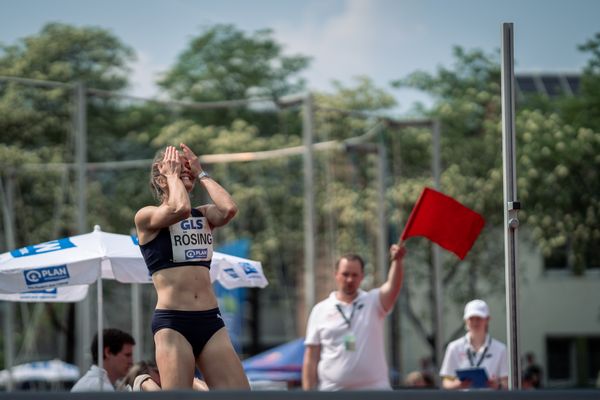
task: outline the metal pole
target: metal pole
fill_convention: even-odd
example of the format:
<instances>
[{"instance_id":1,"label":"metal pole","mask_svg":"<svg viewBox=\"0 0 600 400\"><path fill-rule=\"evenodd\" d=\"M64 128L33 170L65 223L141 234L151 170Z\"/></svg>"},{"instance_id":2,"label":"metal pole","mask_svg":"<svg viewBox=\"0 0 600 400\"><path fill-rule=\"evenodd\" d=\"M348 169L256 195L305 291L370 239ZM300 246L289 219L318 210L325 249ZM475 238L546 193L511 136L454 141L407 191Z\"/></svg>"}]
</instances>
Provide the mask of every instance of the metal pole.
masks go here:
<instances>
[{"instance_id":1,"label":"metal pole","mask_svg":"<svg viewBox=\"0 0 600 400\"><path fill-rule=\"evenodd\" d=\"M377 178L378 200L379 205L377 213L378 223L377 259L378 261L378 280L380 286L386 279L387 264L388 259L387 252L388 239L387 230L385 193L385 170L386 150L382 142L377 145L377 153L376 164Z\"/></svg>"},{"instance_id":2,"label":"metal pole","mask_svg":"<svg viewBox=\"0 0 600 400\"><path fill-rule=\"evenodd\" d=\"M438 368L441 367L441 363L443 355L443 341L444 337L443 330L443 305L442 264L442 255L440 248L437 244L432 244L433 259L435 303L435 363ZM432 142L433 146L432 169L434 180L434 185L437 190L441 190L441 185L440 181L441 175L440 133L440 124L438 119L432 120Z\"/></svg>"},{"instance_id":3,"label":"metal pole","mask_svg":"<svg viewBox=\"0 0 600 400\"><path fill-rule=\"evenodd\" d=\"M387 154L385 146L383 142L383 138L380 134L380 139L375 151L377 155L376 162L377 178L378 200L379 207L377 212L378 226L377 254L378 266L378 285L383 284L387 278L388 262L389 258L388 253L388 247L389 243L386 214L386 201L385 197L386 183L386 168ZM386 318L385 323L385 338L386 348L390 348L390 365L400 373L400 356L399 351L401 338L396 333L397 331L393 324L398 322L396 318L398 311L396 306L392 311L392 318ZM393 383L395 387L399 382L395 381Z\"/></svg>"},{"instance_id":4,"label":"metal pole","mask_svg":"<svg viewBox=\"0 0 600 400\"><path fill-rule=\"evenodd\" d=\"M101 273L102 267L100 267L100 272L98 276L97 283L97 310L98 340L97 342L98 366L101 371L103 368L103 353L104 346L103 337L103 289L102 278ZM102 391L104 390L103 383L103 375L102 372L99 376L99 390Z\"/></svg>"},{"instance_id":5,"label":"metal pole","mask_svg":"<svg viewBox=\"0 0 600 400\"><path fill-rule=\"evenodd\" d=\"M5 368L8 372L8 379L6 383L6 390L11 392L14 388L14 383L12 375L12 367L14 363L14 303L7 301L4 304L3 332L4 330L4 362ZM8 176L6 182L6 190L4 184L0 176L0 193L2 200L2 207L5 237L7 249L10 250L16 247L14 227L14 184L12 176Z\"/></svg>"},{"instance_id":6,"label":"metal pole","mask_svg":"<svg viewBox=\"0 0 600 400\"><path fill-rule=\"evenodd\" d=\"M142 319L141 296L141 289L140 284L135 283L131 285L131 295L132 317L132 334L134 338L136 344L134 347L134 361L142 361Z\"/></svg>"},{"instance_id":7,"label":"metal pole","mask_svg":"<svg viewBox=\"0 0 600 400\"><path fill-rule=\"evenodd\" d=\"M303 137L304 151L303 155L304 173L304 269L305 301L306 315L308 315L315 303L316 294L315 289L315 208L314 192L313 133L313 101L311 93L307 93L303 102Z\"/></svg>"},{"instance_id":8,"label":"metal pole","mask_svg":"<svg viewBox=\"0 0 600 400\"><path fill-rule=\"evenodd\" d=\"M514 66L513 23L502 23L502 63L501 76L502 84L501 88L502 102L503 161L504 207L506 291L508 354L509 352L509 377L508 381L509 389L520 389L521 385L520 378L521 374L519 357L518 310L517 249L517 230L519 223L517 212L520 208L520 204L517 199L515 145L515 115Z\"/></svg>"},{"instance_id":9,"label":"metal pole","mask_svg":"<svg viewBox=\"0 0 600 400\"><path fill-rule=\"evenodd\" d=\"M75 140L76 146L76 153L75 155L77 167L76 171L77 181L78 220L78 230L81 235L87 231L87 194L86 181L87 145L86 91L84 83L79 82L76 87L77 108L76 109L76 136Z\"/></svg>"},{"instance_id":10,"label":"metal pole","mask_svg":"<svg viewBox=\"0 0 600 400\"><path fill-rule=\"evenodd\" d=\"M87 150L86 91L85 86L82 82L78 82L74 87L74 112L73 117L75 149L75 158L77 182L77 231L81 234L85 233L87 229L87 198L86 177ZM76 347L78 356L77 361L78 367L84 371L91 362L91 356L89 352L91 340L90 299L87 295L84 300L75 305L76 309L77 324Z\"/></svg>"}]
</instances>

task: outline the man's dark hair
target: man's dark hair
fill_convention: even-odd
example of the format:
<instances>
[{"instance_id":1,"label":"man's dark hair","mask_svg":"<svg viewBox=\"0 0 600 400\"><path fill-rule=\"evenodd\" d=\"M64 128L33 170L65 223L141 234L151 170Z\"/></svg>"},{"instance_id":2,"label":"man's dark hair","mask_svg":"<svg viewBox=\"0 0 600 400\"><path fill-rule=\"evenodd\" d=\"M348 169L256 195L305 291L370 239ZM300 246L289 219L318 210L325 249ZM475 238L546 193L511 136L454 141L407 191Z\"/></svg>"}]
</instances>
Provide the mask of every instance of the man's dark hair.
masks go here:
<instances>
[{"instance_id":1,"label":"man's dark hair","mask_svg":"<svg viewBox=\"0 0 600 400\"><path fill-rule=\"evenodd\" d=\"M116 354L120 352L125 344L135 345L135 341L133 337L129 334L125 332L118 329L111 328L103 330L103 347L104 349L108 348L111 354ZM91 346L91 355L92 353L93 364L98 364L98 336L99 335L95 334Z\"/></svg>"},{"instance_id":2,"label":"man's dark hair","mask_svg":"<svg viewBox=\"0 0 600 400\"><path fill-rule=\"evenodd\" d=\"M355 261L359 262L361 267L361 271L364 272L364 261L360 255L356 254L351 253L343 255L339 258L335 265L335 270L337 271L339 267L339 265L342 259L346 259L349 261Z\"/></svg>"}]
</instances>

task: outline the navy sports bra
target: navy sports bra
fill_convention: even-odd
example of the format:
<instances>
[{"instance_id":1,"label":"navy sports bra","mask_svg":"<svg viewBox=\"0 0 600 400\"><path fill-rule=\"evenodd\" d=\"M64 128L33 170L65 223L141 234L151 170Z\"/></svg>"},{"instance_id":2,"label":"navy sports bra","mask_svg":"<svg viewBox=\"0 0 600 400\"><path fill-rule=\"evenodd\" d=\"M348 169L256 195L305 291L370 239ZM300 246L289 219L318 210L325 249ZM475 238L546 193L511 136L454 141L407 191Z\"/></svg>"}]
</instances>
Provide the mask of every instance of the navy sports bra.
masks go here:
<instances>
[{"instance_id":1,"label":"navy sports bra","mask_svg":"<svg viewBox=\"0 0 600 400\"><path fill-rule=\"evenodd\" d=\"M200 211L192 208L190 217L168 227L161 229L158 235L148 243L139 246L146 264L151 274L159 270L181 266L196 265L210 268L213 250L212 241L213 241L211 229L207 220Z\"/></svg>"}]
</instances>

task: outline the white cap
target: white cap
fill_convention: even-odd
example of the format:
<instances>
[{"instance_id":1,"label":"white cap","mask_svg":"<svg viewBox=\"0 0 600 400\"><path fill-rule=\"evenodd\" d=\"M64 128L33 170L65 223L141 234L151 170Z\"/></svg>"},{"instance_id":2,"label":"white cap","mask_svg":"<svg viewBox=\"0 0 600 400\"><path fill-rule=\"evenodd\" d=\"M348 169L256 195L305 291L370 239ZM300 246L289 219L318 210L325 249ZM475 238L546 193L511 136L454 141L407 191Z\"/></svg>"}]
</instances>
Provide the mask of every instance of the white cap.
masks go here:
<instances>
[{"instance_id":1,"label":"white cap","mask_svg":"<svg viewBox=\"0 0 600 400\"><path fill-rule=\"evenodd\" d=\"M485 318L489 317L489 310L488 306L485 301L478 299L473 300L466 304L464 311L464 315L463 319L466 320L471 317L480 317Z\"/></svg>"}]
</instances>

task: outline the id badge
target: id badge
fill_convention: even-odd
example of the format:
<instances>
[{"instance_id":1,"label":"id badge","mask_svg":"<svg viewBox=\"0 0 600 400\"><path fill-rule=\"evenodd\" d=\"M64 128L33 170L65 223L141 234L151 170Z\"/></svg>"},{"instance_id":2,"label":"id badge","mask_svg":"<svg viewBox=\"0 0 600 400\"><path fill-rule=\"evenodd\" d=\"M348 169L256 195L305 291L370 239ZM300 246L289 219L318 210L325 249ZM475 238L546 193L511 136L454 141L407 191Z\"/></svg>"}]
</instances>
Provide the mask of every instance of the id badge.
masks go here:
<instances>
[{"instance_id":1,"label":"id badge","mask_svg":"<svg viewBox=\"0 0 600 400\"><path fill-rule=\"evenodd\" d=\"M344 340L345 350L348 351L355 351L356 349L356 339L353 333L348 333L344 336Z\"/></svg>"}]
</instances>

